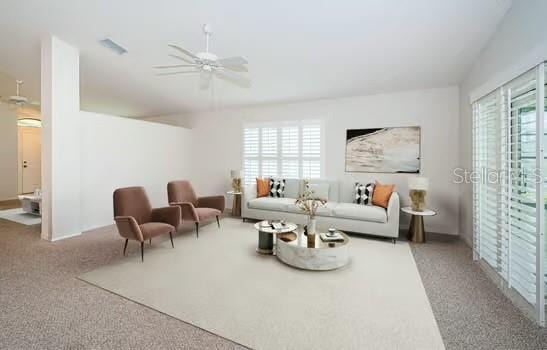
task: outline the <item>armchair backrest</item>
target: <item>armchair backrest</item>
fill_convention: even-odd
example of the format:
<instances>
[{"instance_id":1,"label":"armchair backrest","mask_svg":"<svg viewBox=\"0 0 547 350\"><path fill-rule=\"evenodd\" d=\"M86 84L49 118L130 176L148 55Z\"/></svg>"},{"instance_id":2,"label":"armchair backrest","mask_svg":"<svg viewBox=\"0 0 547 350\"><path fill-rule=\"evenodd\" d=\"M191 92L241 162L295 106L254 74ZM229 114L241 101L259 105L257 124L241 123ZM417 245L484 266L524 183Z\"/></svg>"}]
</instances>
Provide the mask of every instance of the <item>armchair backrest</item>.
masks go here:
<instances>
[{"instance_id":1,"label":"armchair backrest","mask_svg":"<svg viewBox=\"0 0 547 350\"><path fill-rule=\"evenodd\" d=\"M114 210L114 216L133 216L139 225L145 223L150 222L152 209L148 198L144 188L142 187L129 187L125 188L116 189L113 194Z\"/></svg>"},{"instance_id":2,"label":"armchair backrest","mask_svg":"<svg viewBox=\"0 0 547 350\"><path fill-rule=\"evenodd\" d=\"M189 202L195 205L197 204L197 196L190 182L185 180L179 181L173 181L169 182L167 186L168 198L169 203Z\"/></svg>"}]
</instances>

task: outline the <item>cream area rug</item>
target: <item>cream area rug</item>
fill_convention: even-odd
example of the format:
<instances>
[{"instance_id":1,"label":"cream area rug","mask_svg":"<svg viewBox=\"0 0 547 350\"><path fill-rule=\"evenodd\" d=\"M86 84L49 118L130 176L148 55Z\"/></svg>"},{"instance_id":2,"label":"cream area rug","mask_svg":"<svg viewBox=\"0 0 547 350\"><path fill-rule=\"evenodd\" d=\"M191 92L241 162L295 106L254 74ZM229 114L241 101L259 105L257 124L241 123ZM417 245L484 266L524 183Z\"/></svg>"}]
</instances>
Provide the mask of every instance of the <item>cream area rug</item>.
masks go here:
<instances>
[{"instance_id":1,"label":"cream area rug","mask_svg":"<svg viewBox=\"0 0 547 350\"><path fill-rule=\"evenodd\" d=\"M0 218L7 220L16 222L25 225L35 225L41 223L41 217L36 215L30 214L25 212L20 208L16 208L14 209L0 210Z\"/></svg>"},{"instance_id":2,"label":"cream area rug","mask_svg":"<svg viewBox=\"0 0 547 350\"><path fill-rule=\"evenodd\" d=\"M221 221L221 230L215 224L202 227L198 240L191 232L176 236L174 250L168 239L145 246L145 260L142 264L135 242L131 255L116 263L84 274L80 278L92 284L251 348L261 349L444 349L444 345L408 244L404 242L393 244L387 240L378 240L352 236L349 244L351 259L349 265L334 271L304 271L282 264L275 256L261 256L255 252L258 236L252 225L233 218L226 218ZM124 243L120 237L120 251Z\"/></svg>"}]
</instances>

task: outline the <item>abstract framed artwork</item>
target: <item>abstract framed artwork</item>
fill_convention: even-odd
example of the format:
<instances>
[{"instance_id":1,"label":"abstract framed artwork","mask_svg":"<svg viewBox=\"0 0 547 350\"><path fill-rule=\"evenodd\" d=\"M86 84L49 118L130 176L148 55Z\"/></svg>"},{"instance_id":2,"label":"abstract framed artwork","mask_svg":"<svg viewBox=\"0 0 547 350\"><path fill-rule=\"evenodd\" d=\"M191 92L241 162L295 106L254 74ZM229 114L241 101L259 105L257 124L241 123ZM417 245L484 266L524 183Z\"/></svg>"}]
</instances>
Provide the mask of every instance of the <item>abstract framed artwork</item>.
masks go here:
<instances>
[{"instance_id":1,"label":"abstract framed artwork","mask_svg":"<svg viewBox=\"0 0 547 350\"><path fill-rule=\"evenodd\" d=\"M345 166L346 172L365 172L388 173L420 173L420 164L421 130L417 125L413 127L395 127L363 129L352 129L346 131L346 143Z\"/></svg>"}]
</instances>

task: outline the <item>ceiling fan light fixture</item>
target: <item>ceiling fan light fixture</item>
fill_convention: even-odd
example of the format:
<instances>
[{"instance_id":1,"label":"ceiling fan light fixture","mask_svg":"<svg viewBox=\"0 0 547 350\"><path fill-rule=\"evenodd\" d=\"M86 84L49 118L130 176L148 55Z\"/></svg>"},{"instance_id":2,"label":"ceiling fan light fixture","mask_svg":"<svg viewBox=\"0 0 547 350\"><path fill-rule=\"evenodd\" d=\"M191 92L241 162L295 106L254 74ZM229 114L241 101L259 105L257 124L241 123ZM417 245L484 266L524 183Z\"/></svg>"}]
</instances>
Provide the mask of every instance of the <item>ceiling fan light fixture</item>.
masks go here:
<instances>
[{"instance_id":1,"label":"ceiling fan light fixture","mask_svg":"<svg viewBox=\"0 0 547 350\"><path fill-rule=\"evenodd\" d=\"M18 119L17 124L21 127L25 127L40 128L42 125L42 123L40 119L34 118L20 118L22 119Z\"/></svg>"}]
</instances>

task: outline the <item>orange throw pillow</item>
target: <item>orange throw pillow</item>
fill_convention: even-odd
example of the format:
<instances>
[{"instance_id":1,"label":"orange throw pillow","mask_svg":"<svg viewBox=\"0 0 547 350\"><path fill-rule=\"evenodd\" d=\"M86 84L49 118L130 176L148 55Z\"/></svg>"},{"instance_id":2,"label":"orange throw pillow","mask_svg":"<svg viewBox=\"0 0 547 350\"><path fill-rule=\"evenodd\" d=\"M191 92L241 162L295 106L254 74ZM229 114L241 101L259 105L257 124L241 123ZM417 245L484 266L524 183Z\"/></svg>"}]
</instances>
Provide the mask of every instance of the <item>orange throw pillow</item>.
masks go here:
<instances>
[{"instance_id":1,"label":"orange throw pillow","mask_svg":"<svg viewBox=\"0 0 547 350\"><path fill-rule=\"evenodd\" d=\"M267 178L265 179L256 178L257 188L257 196L258 198L262 197L266 197L269 195L270 189L270 179Z\"/></svg>"},{"instance_id":2,"label":"orange throw pillow","mask_svg":"<svg viewBox=\"0 0 547 350\"><path fill-rule=\"evenodd\" d=\"M387 209L388 203L392 193L394 192L395 186L396 185L383 185L376 181L375 184L372 200L372 204L375 205L382 207L386 209Z\"/></svg>"}]
</instances>

